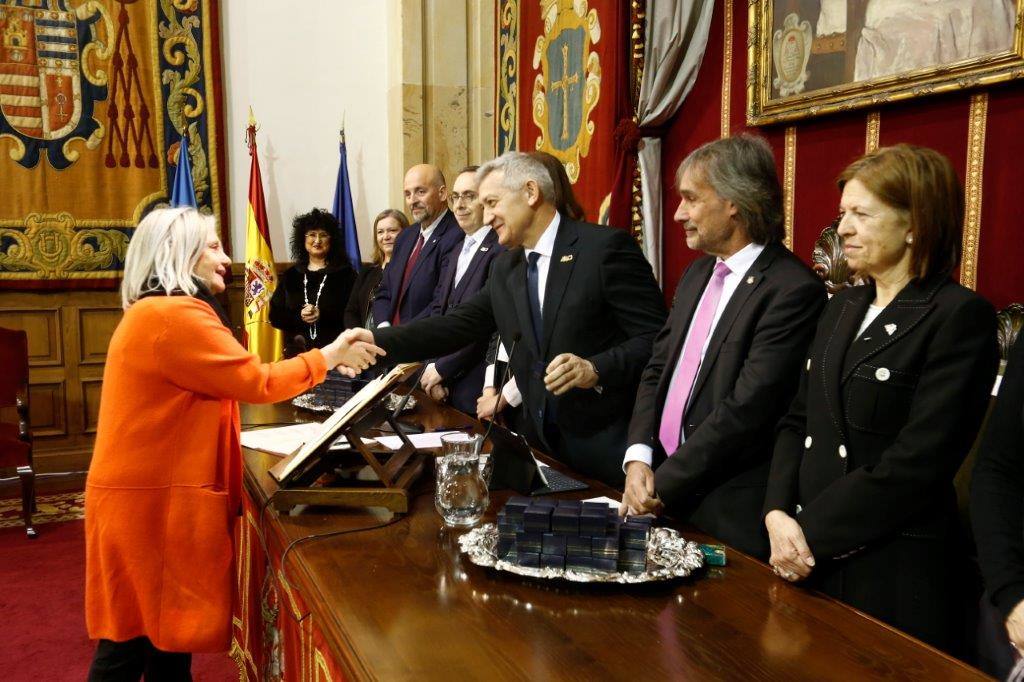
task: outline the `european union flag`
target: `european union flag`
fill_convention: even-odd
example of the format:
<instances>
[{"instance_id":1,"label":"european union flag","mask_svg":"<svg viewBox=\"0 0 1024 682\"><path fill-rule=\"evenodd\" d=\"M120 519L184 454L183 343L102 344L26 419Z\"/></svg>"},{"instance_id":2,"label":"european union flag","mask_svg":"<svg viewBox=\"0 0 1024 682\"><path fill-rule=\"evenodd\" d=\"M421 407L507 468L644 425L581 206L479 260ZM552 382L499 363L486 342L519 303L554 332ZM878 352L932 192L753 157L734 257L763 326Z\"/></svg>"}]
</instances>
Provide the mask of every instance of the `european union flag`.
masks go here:
<instances>
[{"instance_id":1,"label":"european union flag","mask_svg":"<svg viewBox=\"0 0 1024 682\"><path fill-rule=\"evenodd\" d=\"M361 268L361 259L349 177L347 166L347 156L344 129L342 129L340 135L340 162L332 212L338 222L340 231L344 237L346 253L355 271L359 272Z\"/></svg>"},{"instance_id":2,"label":"european union flag","mask_svg":"<svg viewBox=\"0 0 1024 682\"><path fill-rule=\"evenodd\" d=\"M191 168L187 133L183 132L179 149L179 154L170 202L172 207L188 206L196 208L197 204Z\"/></svg>"}]
</instances>

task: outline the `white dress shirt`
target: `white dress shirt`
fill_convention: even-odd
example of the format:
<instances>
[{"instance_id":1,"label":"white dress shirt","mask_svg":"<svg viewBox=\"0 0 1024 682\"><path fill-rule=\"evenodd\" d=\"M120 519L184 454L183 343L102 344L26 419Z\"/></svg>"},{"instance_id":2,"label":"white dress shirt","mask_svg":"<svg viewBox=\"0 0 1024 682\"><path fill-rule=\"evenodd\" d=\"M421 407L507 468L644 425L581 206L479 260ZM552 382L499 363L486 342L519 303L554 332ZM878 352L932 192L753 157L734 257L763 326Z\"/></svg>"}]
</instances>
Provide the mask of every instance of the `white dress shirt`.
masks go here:
<instances>
[{"instance_id":1,"label":"white dress shirt","mask_svg":"<svg viewBox=\"0 0 1024 682\"><path fill-rule=\"evenodd\" d=\"M524 249L524 257L528 258L531 253L536 252L540 254L537 264L538 272L538 294L540 307L542 314L546 289L546 281L560 222L560 214L556 212L554 217L538 240L533 249ZM522 396L513 377L506 382L501 392L511 407L518 407L522 402ZM485 387L493 386L495 381L493 365L490 365L485 374ZM503 344L499 347L498 360L508 361Z\"/></svg>"},{"instance_id":2,"label":"white dress shirt","mask_svg":"<svg viewBox=\"0 0 1024 682\"><path fill-rule=\"evenodd\" d=\"M420 232L423 238L423 246L421 249L425 248L437 226L448 212L446 207L431 224L425 228L421 228ZM390 321L385 320L377 324L377 328L391 327ZM410 257L412 253L410 250Z\"/></svg>"},{"instance_id":3,"label":"white dress shirt","mask_svg":"<svg viewBox=\"0 0 1024 682\"><path fill-rule=\"evenodd\" d=\"M462 248L458 257L452 289L457 287L467 270L475 254L491 229L491 225L484 225L477 230L474 234L465 236Z\"/></svg>"},{"instance_id":4,"label":"white dress shirt","mask_svg":"<svg viewBox=\"0 0 1024 682\"><path fill-rule=\"evenodd\" d=\"M721 295L707 337L704 341L700 354L702 364L715 329L732 296L741 283L747 276L747 272L764 249L764 245L750 243L723 261L731 272L724 279ZM653 460L653 450L651 446L643 443L634 443L627 448L624 459L623 470L630 461L641 461L651 467ZM669 388L670 393L677 378L678 361L683 357L683 350L691 341L690 336L692 329L688 327L685 339L676 364L672 369L673 374ZM707 292L706 287L695 310L699 309L700 304ZM685 441L685 431L680 435L681 443ZM723 262L719 257L715 263Z\"/></svg>"}]
</instances>

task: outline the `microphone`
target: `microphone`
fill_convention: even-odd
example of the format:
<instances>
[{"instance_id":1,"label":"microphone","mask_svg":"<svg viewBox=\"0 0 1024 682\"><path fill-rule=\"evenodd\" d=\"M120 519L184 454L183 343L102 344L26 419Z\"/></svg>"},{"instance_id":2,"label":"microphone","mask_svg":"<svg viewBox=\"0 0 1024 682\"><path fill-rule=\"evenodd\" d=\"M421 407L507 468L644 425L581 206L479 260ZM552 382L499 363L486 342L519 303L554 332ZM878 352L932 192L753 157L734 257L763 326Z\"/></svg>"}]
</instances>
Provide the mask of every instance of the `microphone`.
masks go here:
<instances>
[{"instance_id":1,"label":"microphone","mask_svg":"<svg viewBox=\"0 0 1024 682\"><path fill-rule=\"evenodd\" d=\"M513 336L508 355L508 359L503 373L501 381L498 385L499 402L504 385L507 383L511 368L512 362L517 344L521 338L521 332L516 332ZM498 414L496 414L488 421L488 425L482 438L477 445L475 455L479 456L484 443L489 436Z\"/></svg>"}]
</instances>

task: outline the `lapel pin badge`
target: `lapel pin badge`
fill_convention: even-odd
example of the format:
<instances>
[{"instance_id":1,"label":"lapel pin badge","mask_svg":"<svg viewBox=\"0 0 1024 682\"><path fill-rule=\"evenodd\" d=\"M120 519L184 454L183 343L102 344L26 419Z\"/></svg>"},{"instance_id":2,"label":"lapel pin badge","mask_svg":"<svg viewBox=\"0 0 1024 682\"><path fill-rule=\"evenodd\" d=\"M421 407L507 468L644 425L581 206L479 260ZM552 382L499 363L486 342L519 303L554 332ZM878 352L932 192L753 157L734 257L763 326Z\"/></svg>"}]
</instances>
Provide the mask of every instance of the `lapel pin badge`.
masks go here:
<instances>
[{"instance_id":1,"label":"lapel pin badge","mask_svg":"<svg viewBox=\"0 0 1024 682\"><path fill-rule=\"evenodd\" d=\"M489 251L489 247L483 246L482 245L478 251L485 252Z\"/></svg>"},{"instance_id":2,"label":"lapel pin badge","mask_svg":"<svg viewBox=\"0 0 1024 682\"><path fill-rule=\"evenodd\" d=\"M891 336L896 330L898 325L894 324L891 323L884 326L885 331Z\"/></svg>"},{"instance_id":3,"label":"lapel pin badge","mask_svg":"<svg viewBox=\"0 0 1024 682\"><path fill-rule=\"evenodd\" d=\"M573 260L574 256L573 254L566 254L568 255L563 255L560 260L561 263L565 263L570 262Z\"/></svg>"},{"instance_id":4,"label":"lapel pin badge","mask_svg":"<svg viewBox=\"0 0 1024 682\"><path fill-rule=\"evenodd\" d=\"M749 284L753 284L754 282L754 278L753 276L749 276L746 280L746 283Z\"/></svg>"}]
</instances>

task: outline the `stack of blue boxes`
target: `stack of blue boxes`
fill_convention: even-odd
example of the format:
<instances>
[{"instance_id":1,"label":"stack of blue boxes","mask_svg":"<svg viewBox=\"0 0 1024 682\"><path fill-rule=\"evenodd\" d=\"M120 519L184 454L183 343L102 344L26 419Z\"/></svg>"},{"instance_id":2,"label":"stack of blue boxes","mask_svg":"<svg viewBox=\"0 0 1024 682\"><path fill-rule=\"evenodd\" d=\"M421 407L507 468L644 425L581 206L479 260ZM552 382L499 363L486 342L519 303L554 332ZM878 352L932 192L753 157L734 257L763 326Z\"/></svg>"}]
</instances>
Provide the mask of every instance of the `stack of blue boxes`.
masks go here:
<instances>
[{"instance_id":1,"label":"stack of blue boxes","mask_svg":"<svg viewBox=\"0 0 1024 682\"><path fill-rule=\"evenodd\" d=\"M648 517L621 517L605 503L569 500L535 499L517 496L510 499L498 514L497 522L499 534L497 553L500 558L525 567L562 569L596 573L623 572L636 574L646 571L646 550L651 521Z\"/></svg>"}]
</instances>

